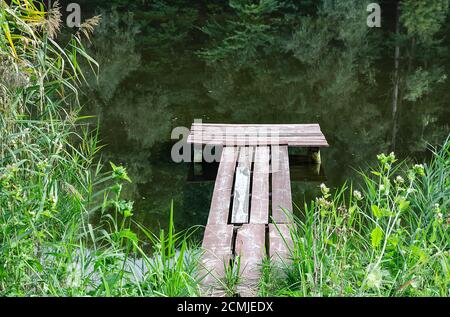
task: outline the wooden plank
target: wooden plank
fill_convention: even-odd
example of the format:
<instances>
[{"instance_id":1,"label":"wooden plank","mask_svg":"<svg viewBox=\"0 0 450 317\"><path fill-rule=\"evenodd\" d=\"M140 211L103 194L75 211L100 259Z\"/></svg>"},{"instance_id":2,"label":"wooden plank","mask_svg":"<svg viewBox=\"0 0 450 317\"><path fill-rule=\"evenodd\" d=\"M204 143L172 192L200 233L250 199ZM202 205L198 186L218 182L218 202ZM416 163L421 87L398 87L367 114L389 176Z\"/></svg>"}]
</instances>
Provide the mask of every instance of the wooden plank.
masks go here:
<instances>
[{"instance_id":1,"label":"wooden plank","mask_svg":"<svg viewBox=\"0 0 450 317\"><path fill-rule=\"evenodd\" d=\"M205 229L204 237L202 245L204 252L200 260L200 277L202 277L201 286L202 294L206 296L225 296L225 291L221 283L225 276L225 267L229 262L232 256L233 225L220 224L222 225L207 225Z\"/></svg>"},{"instance_id":2,"label":"wooden plank","mask_svg":"<svg viewBox=\"0 0 450 317\"><path fill-rule=\"evenodd\" d=\"M293 241L289 229L288 225L284 224L269 224L269 255L274 263L281 264L288 264L290 261L290 251L293 247Z\"/></svg>"},{"instance_id":3,"label":"wooden plank","mask_svg":"<svg viewBox=\"0 0 450 317\"><path fill-rule=\"evenodd\" d=\"M213 194L211 204L208 220L208 224L227 224L228 220L232 189L237 156L237 149L232 147L224 147L222 151L221 160L218 170Z\"/></svg>"},{"instance_id":4,"label":"wooden plank","mask_svg":"<svg viewBox=\"0 0 450 317\"><path fill-rule=\"evenodd\" d=\"M328 147L329 145L325 139L296 138L288 139L290 138L210 138L202 138L188 137L188 143L199 144L219 145L228 146L247 146L270 145L287 145L297 147Z\"/></svg>"},{"instance_id":5,"label":"wooden plank","mask_svg":"<svg viewBox=\"0 0 450 317\"><path fill-rule=\"evenodd\" d=\"M249 202L250 190L251 170L251 166L253 159L254 147L242 147L238 150L240 151L239 155L238 166L236 170L236 174L234 192L234 196L232 214L231 222L234 224L248 223L249 217Z\"/></svg>"},{"instance_id":6,"label":"wooden plank","mask_svg":"<svg viewBox=\"0 0 450 317\"><path fill-rule=\"evenodd\" d=\"M294 140L298 138L321 139L326 139L322 133L278 133L276 132L266 133L247 131L244 133L225 133L227 132L211 134L207 132L201 131L191 131L190 136L189 134L188 139L192 140L201 141L198 139L213 140L217 140L235 138L246 138L250 139L255 138L262 138L267 139L280 138L290 140Z\"/></svg>"},{"instance_id":7,"label":"wooden plank","mask_svg":"<svg viewBox=\"0 0 450 317\"><path fill-rule=\"evenodd\" d=\"M191 127L202 128L268 128L291 129L320 129L320 125L316 123L310 124L232 124L212 123L193 123Z\"/></svg>"},{"instance_id":8,"label":"wooden plank","mask_svg":"<svg viewBox=\"0 0 450 317\"><path fill-rule=\"evenodd\" d=\"M292 207L291 186L290 182L289 161L288 150L287 146L272 146L271 160L272 176L272 220L276 223L287 223L291 221Z\"/></svg>"},{"instance_id":9,"label":"wooden plank","mask_svg":"<svg viewBox=\"0 0 450 317\"><path fill-rule=\"evenodd\" d=\"M188 143L199 144L225 145L228 146L244 146L271 145L278 144L301 147L327 147L329 146L318 124L225 124L195 123L191 126L191 130L187 140Z\"/></svg>"},{"instance_id":10,"label":"wooden plank","mask_svg":"<svg viewBox=\"0 0 450 317\"><path fill-rule=\"evenodd\" d=\"M261 274L261 265L263 260L266 255L265 244L265 224L245 224L240 228L238 229L236 237L235 250L235 254L240 257L240 282L237 288L238 293L243 297L256 296L259 281Z\"/></svg>"},{"instance_id":11,"label":"wooden plank","mask_svg":"<svg viewBox=\"0 0 450 317\"><path fill-rule=\"evenodd\" d=\"M259 127L245 126L233 125L235 126L204 126L192 125L191 130L191 134L202 135L208 136L213 135L217 136L220 135L224 136L227 135L237 136L250 135L266 136L275 134L280 135L293 136L297 135L312 136L324 136L318 125L314 125L311 127L298 126L296 127L280 125L276 126L263 126Z\"/></svg>"},{"instance_id":12,"label":"wooden plank","mask_svg":"<svg viewBox=\"0 0 450 317\"><path fill-rule=\"evenodd\" d=\"M249 135L268 136L273 135L296 136L324 136L320 128L287 128L283 127L269 128L239 127L206 128L192 126L190 131L192 134L210 136L210 135L221 136L229 135L238 136Z\"/></svg>"},{"instance_id":13,"label":"wooden plank","mask_svg":"<svg viewBox=\"0 0 450 317\"><path fill-rule=\"evenodd\" d=\"M259 128L253 127L225 127L209 128L194 126L191 127L191 132L197 133L208 134L219 134L217 135L227 134L238 135L246 133L253 134L269 135L270 134L284 134L288 135L311 134L315 135L318 134L322 134L321 128L309 128L275 127L263 127Z\"/></svg>"},{"instance_id":14,"label":"wooden plank","mask_svg":"<svg viewBox=\"0 0 450 317\"><path fill-rule=\"evenodd\" d=\"M325 137L294 136L290 136L286 137L274 136L273 137L269 136L223 136L200 136L194 135L189 139L190 143L201 143L206 144L210 142L212 143L219 142L242 142L246 141L251 142L255 142L260 141L273 143L277 144L284 143L288 144L290 142L302 142L307 143L311 142L320 143L326 142Z\"/></svg>"},{"instance_id":15,"label":"wooden plank","mask_svg":"<svg viewBox=\"0 0 450 317\"><path fill-rule=\"evenodd\" d=\"M259 224L265 224L269 223L269 175L270 147L257 147L255 151L255 158L253 178L251 206L250 219L250 223Z\"/></svg>"}]
</instances>

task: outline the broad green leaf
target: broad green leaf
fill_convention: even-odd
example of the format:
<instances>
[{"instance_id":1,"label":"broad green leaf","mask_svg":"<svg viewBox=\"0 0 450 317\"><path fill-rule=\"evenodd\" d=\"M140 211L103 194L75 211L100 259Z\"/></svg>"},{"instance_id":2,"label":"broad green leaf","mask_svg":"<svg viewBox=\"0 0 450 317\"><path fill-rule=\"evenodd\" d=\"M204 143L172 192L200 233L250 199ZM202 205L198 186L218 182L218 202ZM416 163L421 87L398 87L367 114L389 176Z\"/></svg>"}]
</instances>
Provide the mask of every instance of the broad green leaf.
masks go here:
<instances>
[{"instance_id":1,"label":"broad green leaf","mask_svg":"<svg viewBox=\"0 0 450 317\"><path fill-rule=\"evenodd\" d=\"M373 248L378 248L381 242L383 237L383 233L382 229L378 226L371 232L371 240Z\"/></svg>"},{"instance_id":2,"label":"broad green leaf","mask_svg":"<svg viewBox=\"0 0 450 317\"><path fill-rule=\"evenodd\" d=\"M130 217L134 214L130 211L132 210L126 209L125 209L123 213L123 214L125 218Z\"/></svg>"},{"instance_id":3,"label":"broad green leaf","mask_svg":"<svg viewBox=\"0 0 450 317\"><path fill-rule=\"evenodd\" d=\"M410 205L410 202L405 200L401 200L399 203L399 208L400 212L404 211L408 209Z\"/></svg>"},{"instance_id":4,"label":"broad green leaf","mask_svg":"<svg viewBox=\"0 0 450 317\"><path fill-rule=\"evenodd\" d=\"M374 215L377 219L381 218L383 216L383 212L378 206L374 205L372 205L371 208Z\"/></svg>"}]
</instances>

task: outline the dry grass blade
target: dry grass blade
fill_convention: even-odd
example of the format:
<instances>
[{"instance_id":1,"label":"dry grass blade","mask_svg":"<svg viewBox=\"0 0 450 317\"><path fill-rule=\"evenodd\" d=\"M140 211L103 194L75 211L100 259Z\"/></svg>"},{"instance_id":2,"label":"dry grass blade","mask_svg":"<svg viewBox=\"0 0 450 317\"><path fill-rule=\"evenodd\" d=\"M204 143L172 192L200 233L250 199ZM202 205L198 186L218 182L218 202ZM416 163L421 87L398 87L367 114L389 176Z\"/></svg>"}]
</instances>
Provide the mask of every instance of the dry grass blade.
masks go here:
<instances>
[{"instance_id":1,"label":"dry grass blade","mask_svg":"<svg viewBox=\"0 0 450 317\"><path fill-rule=\"evenodd\" d=\"M94 31L96 26L98 26L101 20L101 17L102 16L98 15L88 19L81 24L79 29L76 34L76 35L79 39L81 34L82 34L89 40Z\"/></svg>"},{"instance_id":2,"label":"dry grass blade","mask_svg":"<svg viewBox=\"0 0 450 317\"><path fill-rule=\"evenodd\" d=\"M60 5L59 1L56 1L48 12L46 22L46 27L47 33L50 38L54 39L60 31L62 23L61 5Z\"/></svg>"}]
</instances>

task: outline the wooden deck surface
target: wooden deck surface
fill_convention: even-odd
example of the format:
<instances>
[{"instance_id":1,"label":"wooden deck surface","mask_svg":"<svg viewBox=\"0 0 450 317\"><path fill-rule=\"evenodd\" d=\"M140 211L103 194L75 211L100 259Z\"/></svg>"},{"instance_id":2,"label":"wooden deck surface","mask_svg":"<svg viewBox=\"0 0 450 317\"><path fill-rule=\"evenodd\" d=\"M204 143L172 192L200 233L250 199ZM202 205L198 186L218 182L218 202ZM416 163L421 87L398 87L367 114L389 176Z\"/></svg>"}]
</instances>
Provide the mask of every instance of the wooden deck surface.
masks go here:
<instances>
[{"instance_id":1,"label":"wooden deck surface","mask_svg":"<svg viewBox=\"0 0 450 317\"><path fill-rule=\"evenodd\" d=\"M227 146L245 146L272 145L274 144L300 147L327 147L329 146L318 124L285 124L281 125L277 124L222 124L200 123L193 123L187 141L188 143L201 144L207 144Z\"/></svg>"},{"instance_id":2,"label":"wooden deck surface","mask_svg":"<svg viewBox=\"0 0 450 317\"><path fill-rule=\"evenodd\" d=\"M258 284L261 274L261 265L264 258L269 257L276 263L287 263L290 258L290 250L293 244L289 229L292 224L293 217L288 148L290 146L316 148L329 146L318 124L259 125L197 124L193 123L188 142L196 144L215 144L223 146L221 157L214 188L208 220L205 230L202 247L205 251L201 259L202 272L205 277L202 282L202 289L205 295L214 296L222 296L226 295L225 284L225 268L233 260L240 259L239 283L235 291L241 296L257 296Z\"/></svg>"}]
</instances>

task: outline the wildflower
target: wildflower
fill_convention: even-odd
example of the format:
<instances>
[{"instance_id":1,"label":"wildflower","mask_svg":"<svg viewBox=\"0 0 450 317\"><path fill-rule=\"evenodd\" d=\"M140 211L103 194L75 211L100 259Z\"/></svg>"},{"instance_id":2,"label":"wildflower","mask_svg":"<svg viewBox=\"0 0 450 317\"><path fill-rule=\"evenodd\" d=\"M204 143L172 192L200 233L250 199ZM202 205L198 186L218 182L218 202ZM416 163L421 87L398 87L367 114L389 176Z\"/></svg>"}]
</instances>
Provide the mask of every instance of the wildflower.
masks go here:
<instances>
[{"instance_id":1,"label":"wildflower","mask_svg":"<svg viewBox=\"0 0 450 317\"><path fill-rule=\"evenodd\" d=\"M390 169L391 167L391 163L393 163L397 160L396 159L394 152L391 152L387 157L384 153L377 155L377 158L384 167L386 169Z\"/></svg>"},{"instance_id":2,"label":"wildflower","mask_svg":"<svg viewBox=\"0 0 450 317\"><path fill-rule=\"evenodd\" d=\"M415 164L413 168L414 173L421 176L425 176L424 167L422 164Z\"/></svg>"},{"instance_id":3,"label":"wildflower","mask_svg":"<svg viewBox=\"0 0 450 317\"><path fill-rule=\"evenodd\" d=\"M353 193L353 195L356 199L357 200L359 201L363 199L363 197L360 191L356 190L354 190Z\"/></svg>"},{"instance_id":4,"label":"wildflower","mask_svg":"<svg viewBox=\"0 0 450 317\"><path fill-rule=\"evenodd\" d=\"M385 163L386 161L386 157L384 153L377 155L377 158L380 162Z\"/></svg>"},{"instance_id":5,"label":"wildflower","mask_svg":"<svg viewBox=\"0 0 450 317\"><path fill-rule=\"evenodd\" d=\"M400 175L396 177L395 182L398 184L403 184L404 182L403 176L402 178Z\"/></svg>"},{"instance_id":6,"label":"wildflower","mask_svg":"<svg viewBox=\"0 0 450 317\"><path fill-rule=\"evenodd\" d=\"M392 152L389 154L389 158L390 162L395 162L396 158L394 152Z\"/></svg>"},{"instance_id":7,"label":"wildflower","mask_svg":"<svg viewBox=\"0 0 450 317\"><path fill-rule=\"evenodd\" d=\"M321 192L325 195L327 195L329 193L329 189L323 182L320 186Z\"/></svg>"},{"instance_id":8,"label":"wildflower","mask_svg":"<svg viewBox=\"0 0 450 317\"><path fill-rule=\"evenodd\" d=\"M411 188L408 188L407 190L407 194L410 194L415 192L415 189Z\"/></svg>"},{"instance_id":9,"label":"wildflower","mask_svg":"<svg viewBox=\"0 0 450 317\"><path fill-rule=\"evenodd\" d=\"M368 274L367 275L367 285L369 288L373 288L380 289L383 285L384 279L388 277L389 277L389 272L385 270L382 270L378 265L370 264L367 269Z\"/></svg>"},{"instance_id":10,"label":"wildflower","mask_svg":"<svg viewBox=\"0 0 450 317\"><path fill-rule=\"evenodd\" d=\"M327 209L328 208L331 206L331 202L322 197L316 199L317 203L320 207L323 207Z\"/></svg>"},{"instance_id":11,"label":"wildflower","mask_svg":"<svg viewBox=\"0 0 450 317\"><path fill-rule=\"evenodd\" d=\"M442 223L443 221L443 215L440 211L437 215L437 219L439 223Z\"/></svg>"}]
</instances>

